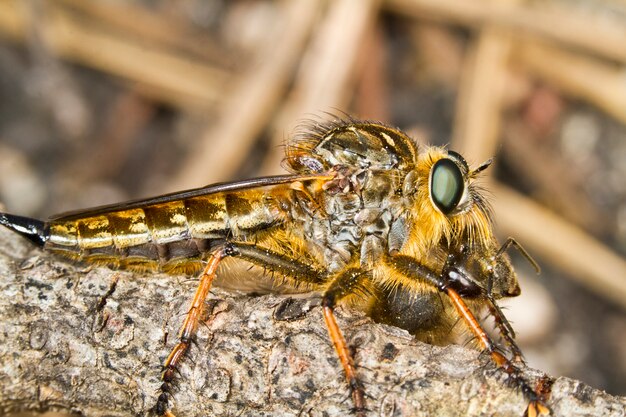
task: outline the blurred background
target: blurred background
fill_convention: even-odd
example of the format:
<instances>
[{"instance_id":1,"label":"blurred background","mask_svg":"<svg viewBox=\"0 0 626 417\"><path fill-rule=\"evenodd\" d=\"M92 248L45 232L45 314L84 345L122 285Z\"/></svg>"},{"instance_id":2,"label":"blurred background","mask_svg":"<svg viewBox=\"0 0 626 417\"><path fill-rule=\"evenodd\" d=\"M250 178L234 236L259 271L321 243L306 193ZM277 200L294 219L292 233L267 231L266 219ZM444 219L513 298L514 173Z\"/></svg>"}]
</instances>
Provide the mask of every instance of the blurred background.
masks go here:
<instances>
[{"instance_id":1,"label":"blurred background","mask_svg":"<svg viewBox=\"0 0 626 417\"><path fill-rule=\"evenodd\" d=\"M626 0L333 0L246 1L192 0L109 1L83 0L0 0L0 201L9 212L45 218L57 212L196 187L214 182L281 173L282 145L302 120L342 112L399 126L421 142L450 145L475 165L493 156L496 164L485 173L502 239L514 235L544 268L539 277L522 257L512 254L521 279L522 296L507 303L507 312L530 365L556 376L570 376L613 394L626 395Z\"/></svg>"}]
</instances>

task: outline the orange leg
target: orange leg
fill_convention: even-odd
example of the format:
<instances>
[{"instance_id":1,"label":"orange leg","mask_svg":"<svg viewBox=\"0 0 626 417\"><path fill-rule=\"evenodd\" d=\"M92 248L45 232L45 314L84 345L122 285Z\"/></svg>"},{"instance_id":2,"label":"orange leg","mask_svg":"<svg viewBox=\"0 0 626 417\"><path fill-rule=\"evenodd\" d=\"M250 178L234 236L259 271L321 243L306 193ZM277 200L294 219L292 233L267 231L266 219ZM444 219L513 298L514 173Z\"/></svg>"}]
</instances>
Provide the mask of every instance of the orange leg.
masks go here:
<instances>
[{"instance_id":1,"label":"orange leg","mask_svg":"<svg viewBox=\"0 0 626 417\"><path fill-rule=\"evenodd\" d=\"M192 339L195 334L203 308L204 304L217 270L218 265L223 258L229 255L228 250L224 248L220 248L212 253L204 270L200 278L199 284L188 312L178 335L178 342L165 361L163 367L161 393L158 398L155 410L157 415L162 416L169 416L173 415L167 409L168 398L175 372L186 353L189 349Z\"/></svg>"},{"instance_id":2,"label":"orange leg","mask_svg":"<svg viewBox=\"0 0 626 417\"><path fill-rule=\"evenodd\" d=\"M345 270L333 279L323 295L322 302L323 314L330 338L341 363L349 386L351 391L355 413L358 417L362 417L366 411L363 388L359 382L352 356L346 342L336 321L333 311L337 302L351 295L366 292L366 282L370 277L357 268L350 268Z\"/></svg>"},{"instance_id":3,"label":"orange leg","mask_svg":"<svg viewBox=\"0 0 626 417\"><path fill-rule=\"evenodd\" d=\"M358 381L354 361L347 346L347 344L338 326L331 306L323 305L323 314L329 332L330 338L333 344L342 365L352 393L353 402L355 407L356 416L363 416L365 410L364 393L362 388Z\"/></svg>"},{"instance_id":4,"label":"orange leg","mask_svg":"<svg viewBox=\"0 0 626 417\"><path fill-rule=\"evenodd\" d=\"M488 351L493 361L506 372L521 389L525 396L531 400L525 414L529 417L535 417L539 415L547 415L551 412L548 407L544 405L540 397L527 383L523 378L520 372L504 355L497 351L494 344L479 323L469 308L457 292L450 288L446 288L445 290L452 301L459 314L464 320L479 341L483 349Z\"/></svg>"}]
</instances>

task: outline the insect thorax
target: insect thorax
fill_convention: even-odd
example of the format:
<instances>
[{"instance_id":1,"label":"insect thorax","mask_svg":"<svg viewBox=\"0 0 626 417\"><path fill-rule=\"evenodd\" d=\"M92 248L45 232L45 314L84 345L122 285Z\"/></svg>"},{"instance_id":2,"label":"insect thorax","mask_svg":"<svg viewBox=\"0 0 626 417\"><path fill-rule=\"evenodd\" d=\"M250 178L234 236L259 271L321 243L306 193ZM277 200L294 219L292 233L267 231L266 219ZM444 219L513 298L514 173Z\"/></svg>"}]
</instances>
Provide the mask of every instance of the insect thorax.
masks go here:
<instances>
[{"instance_id":1,"label":"insect thorax","mask_svg":"<svg viewBox=\"0 0 626 417\"><path fill-rule=\"evenodd\" d=\"M321 256L331 272L336 271L351 263L366 267L370 266L386 252L400 247L406 238L405 223L402 218L404 203L401 191L404 178L402 171L390 171L336 167L337 175L315 194L311 193L313 200L305 198L298 198L294 211L294 218L301 223L305 239L308 243L311 251Z\"/></svg>"}]
</instances>

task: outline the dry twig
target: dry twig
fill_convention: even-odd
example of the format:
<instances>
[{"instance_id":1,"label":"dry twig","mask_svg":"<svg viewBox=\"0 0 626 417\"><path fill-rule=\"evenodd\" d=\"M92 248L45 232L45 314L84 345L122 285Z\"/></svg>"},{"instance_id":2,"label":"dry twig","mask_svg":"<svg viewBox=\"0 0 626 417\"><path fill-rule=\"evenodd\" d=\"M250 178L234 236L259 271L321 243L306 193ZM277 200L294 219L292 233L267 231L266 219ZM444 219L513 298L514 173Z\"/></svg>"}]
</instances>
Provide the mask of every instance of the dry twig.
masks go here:
<instances>
[{"instance_id":1,"label":"dry twig","mask_svg":"<svg viewBox=\"0 0 626 417\"><path fill-rule=\"evenodd\" d=\"M220 117L216 126L210 126L202 136L201 143L197 145L189 160L181 165L182 169L170 183L169 188L173 190L188 188L194 184L201 185L218 180L226 180L234 177L243 160L248 156L253 145L273 114L289 83L293 69L301 55L305 42L307 41L318 13L318 3L305 0L289 2L285 10L285 25L278 33L275 40L268 43L266 47L258 56L258 64L252 66L237 80L237 85L224 100L223 108L219 110Z\"/></svg>"},{"instance_id":2,"label":"dry twig","mask_svg":"<svg viewBox=\"0 0 626 417\"><path fill-rule=\"evenodd\" d=\"M129 81L146 96L192 111L208 110L221 100L223 92L231 79L223 70L199 60L185 56L156 44L148 44L127 36L122 32L113 32L91 22L78 19L53 2L45 2L45 15L37 19L29 7L29 2L7 0L0 2L0 33L23 42L27 39L36 24L37 31L42 34L45 44L56 54L69 61L73 61L117 76ZM168 27L167 21L162 21L163 29Z\"/></svg>"},{"instance_id":3,"label":"dry twig","mask_svg":"<svg viewBox=\"0 0 626 417\"><path fill-rule=\"evenodd\" d=\"M358 60L361 42L365 34L374 27L374 21L379 5L379 0L341 0L329 3L329 9L310 43L302 62L299 72L289 99L282 109L275 125L280 127L274 136L273 144L275 151L266 160L262 169L263 173L270 174L279 172L283 154L284 133L293 131L294 124L303 118L318 114L322 111L332 111L346 108L354 85L354 76Z\"/></svg>"},{"instance_id":4,"label":"dry twig","mask_svg":"<svg viewBox=\"0 0 626 417\"><path fill-rule=\"evenodd\" d=\"M100 267L85 272L32 248L27 242L5 230L0 230L0 317L0 414L21 410L67 410L94 417L144 415L154 404L159 383L159 366L169 349L193 289L193 283L169 276L121 274L112 292L113 273ZM207 303L207 315L190 358L182 368L174 398L174 410L180 417L196 415L346 416L350 407L346 385L317 306L302 316L296 315L306 304L290 308L291 320L280 310L286 299L273 296L234 296L217 290ZM503 374L495 370L487 358L473 350L459 346L435 347L414 341L408 334L395 328L374 324L342 309L338 319L351 344L357 347L356 359L369 396L370 416L468 416L491 415L519 417L527 404L520 393L503 382ZM555 383L550 404L556 415L580 416L585 415L621 416L626 402L569 379L560 377ZM525 373L530 379L541 375L528 368Z\"/></svg>"},{"instance_id":5,"label":"dry twig","mask_svg":"<svg viewBox=\"0 0 626 417\"><path fill-rule=\"evenodd\" d=\"M619 20L613 21L579 12L572 7L566 6L567 2L560 2L558 6L552 2L551 7L536 6L539 2L523 2L515 7L499 2L487 3L480 0L387 0L386 5L391 11L418 18L429 18L443 21L450 24L459 24L477 29L486 25L506 28L517 34L554 40L567 45L579 48L615 61L626 63L626 27Z\"/></svg>"},{"instance_id":6,"label":"dry twig","mask_svg":"<svg viewBox=\"0 0 626 417\"><path fill-rule=\"evenodd\" d=\"M562 91L565 95L586 100L626 125L626 66L608 63L591 57L573 53L544 43L536 42L526 42L519 47L519 53L515 55L521 66L531 74Z\"/></svg>"}]
</instances>

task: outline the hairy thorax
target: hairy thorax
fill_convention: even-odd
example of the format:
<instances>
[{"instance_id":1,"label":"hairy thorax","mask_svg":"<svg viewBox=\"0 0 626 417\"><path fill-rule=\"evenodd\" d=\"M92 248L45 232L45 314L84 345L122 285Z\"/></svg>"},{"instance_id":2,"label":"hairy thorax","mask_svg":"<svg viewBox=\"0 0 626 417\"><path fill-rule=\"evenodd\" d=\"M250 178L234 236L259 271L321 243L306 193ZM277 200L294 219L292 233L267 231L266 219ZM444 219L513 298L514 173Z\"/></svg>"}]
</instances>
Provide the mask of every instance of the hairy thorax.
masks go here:
<instances>
[{"instance_id":1,"label":"hairy thorax","mask_svg":"<svg viewBox=\"0 0 626 417\"><path fill-rule=\"evenodd\" d=\"M309 245L309 250L318 255L328 267L329 272L337 271L349 264L366 268L371 268L377 260L394 250L398 250L404 241L406 235L403 218L404 197L402 195L402 183L404 178L396 172L394 176L387 171L338 167L336 177L317 190L305 190L313 198L298 198L292 212L294 219L301 223L304 236Z\"/></svg>"}]
</instances>

